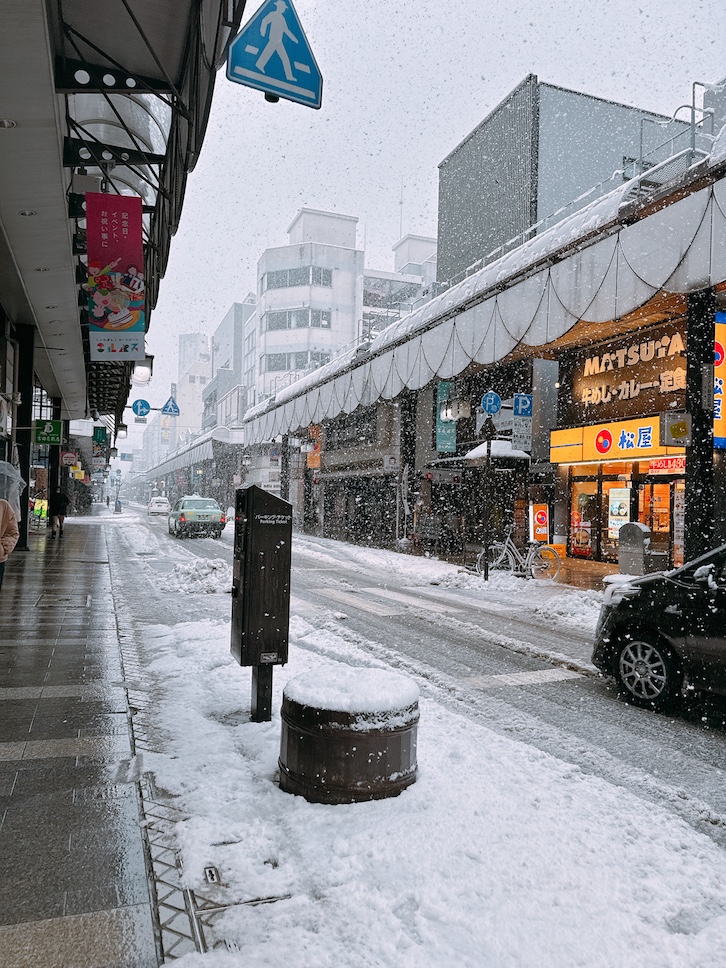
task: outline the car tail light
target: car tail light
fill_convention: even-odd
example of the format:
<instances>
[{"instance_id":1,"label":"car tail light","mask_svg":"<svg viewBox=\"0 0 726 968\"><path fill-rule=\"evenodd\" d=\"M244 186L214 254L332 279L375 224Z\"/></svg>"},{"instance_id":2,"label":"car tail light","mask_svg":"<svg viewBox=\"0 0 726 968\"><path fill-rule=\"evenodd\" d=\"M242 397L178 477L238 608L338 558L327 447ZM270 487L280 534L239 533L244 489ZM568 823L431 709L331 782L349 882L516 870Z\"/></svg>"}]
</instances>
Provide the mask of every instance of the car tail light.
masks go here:
<instances>
[{"instance_id":1,"label":"car tail light","mask_svg":"<svg viewBox=\"0 0 726 968\"><path fill-rule=\"evenodd\" d=\"M179 518L179 522L182 523L186 523L186 517L184 513L181 513Z\"/></svg>"},{"instance_id":2,"label":"car tail light","mask_svg":"<svg viewBox=\"0 0 726 968\"><path fill-rule=\"evenodd\" d=\"M225 523L226 525L226 517L224 513L223 512L220 519L220 523L224 525Z\"/></svg>"}]
</instances>

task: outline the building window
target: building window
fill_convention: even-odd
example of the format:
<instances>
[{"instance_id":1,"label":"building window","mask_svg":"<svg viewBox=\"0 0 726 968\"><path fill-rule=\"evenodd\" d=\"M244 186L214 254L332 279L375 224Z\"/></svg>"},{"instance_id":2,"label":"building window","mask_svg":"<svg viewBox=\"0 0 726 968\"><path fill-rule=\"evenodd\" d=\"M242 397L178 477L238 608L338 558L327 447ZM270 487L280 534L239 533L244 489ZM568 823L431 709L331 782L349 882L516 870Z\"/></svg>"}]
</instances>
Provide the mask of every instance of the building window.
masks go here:
<instances>
[{"instance_id":1,"label":"building window","mask_svg":"<svg viewBox=\"0 0 726 968\"><path fill-rule=\"evenodd\" d=\"M298 370L306 368L308 363L308 352L297 352L292 354L293 364L293 369Z\"/></svg>"},{"instance_id":2,"label":"building window","mask_svg":"<svg viewBox=\"0 0 726 968\"><path fill-rule=\"evenodd\" d=\"M328 288L332 288L332 270L314 266L305 266L288 269L269 271L261 276L261 283L262 291L299 286L307 286L311 284Z\"/></svg>"},{"instance_id":3,"label":"building window","mask_svg":"<svg viewBox=\"0 0 726 968\"><path fill-rule=\"evenodd\" d=\"M312 281L313 285L324 286L322 287L332 288L332 270L314 266L312 268Z\"/></svg>"},{"instance_id":4,"label":"building window","mask_svg":"<svg viewBox=\"0 0 726 968\"><path fill-rule=\"evenodd\" d=\"M265 315L266 327L267 330L283 330L289 328L290 324L289 315L287 312L270 312Z\"/></svg>"},{"instance_id":5,"label":"building window","mask_svg":"<svg viewBox=\"0 0 726 968\"><path fill-rule=\"evenodd\" d=\"M262 372L273 372L284 371L289 368L288 361L288 354L284 353L278 353L274 354L268 354L261 359L264 365Z\"/></svg>"},{"instance_id":6,"label":"building window","mask_svg":"<svg viewBox=\"0 0 726 968\"><path fill-rule=\"evenodd\" d=\"M188 379L190 384L194 384L196 380L195 376L193 375L189 375Z\"/></svg>"},{"instance_id":7,"label":"building window","mask_svg":"<svg viewBox=\"0 0 726 968\"><path fill-rule=\"evenodd\" d=\"M207 378L203 376L200 376L199 379L199 383L202 385L206 384L207 380Z\"/></svg>"},{"instance_id":8,"label":"building window","mask_svg":"<svg viewBox=\"0 0 726 968\"><path fill-rule=\"evenodd\" d=\"M288 286L310 285L310 279L311 267L307 266L288 270Z\"/></svg>"},{"instance_id":9,"label":"building window","mask_svg":"<svg viewBox=\"0 0 726 968\"><path fill-rule=\"evenodd\" d=\"M329 311L311 310L311 326L314 328L323 328L330 329L331 325L332 313Z\"/></svg>"}]
</instances>

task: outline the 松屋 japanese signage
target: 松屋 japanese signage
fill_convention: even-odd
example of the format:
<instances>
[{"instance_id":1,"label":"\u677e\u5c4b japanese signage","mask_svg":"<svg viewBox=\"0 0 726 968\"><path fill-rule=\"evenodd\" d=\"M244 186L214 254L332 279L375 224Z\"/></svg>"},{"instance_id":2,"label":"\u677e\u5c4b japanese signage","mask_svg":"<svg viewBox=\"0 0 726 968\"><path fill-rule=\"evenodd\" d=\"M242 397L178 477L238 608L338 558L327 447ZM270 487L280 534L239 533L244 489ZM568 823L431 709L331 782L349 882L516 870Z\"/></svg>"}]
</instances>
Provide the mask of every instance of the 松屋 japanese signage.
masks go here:
<instances>
[{"instance_id":1,"label":"\u677e\u5c4b japanese signage","mask_svg":"<svg viewBox=\"0 0 726 968\"><path fill-rule=\"evenodd\" d=\"M685 407L686 367L685 339L678 325L671 323L634 334L630 338L579 350L567 357L563 363L560 382L571 385L571 401L567 405L566 422L573 425L599 418L604 420L623 419L641 414Z\"/></svg>"},{"instance_id":2,"label":"\u677e\u5c4b japanese signage","mask_svg":"<svg viewBox=\"0 0 726 968\"><path fill-rule=\"evenodd\" d=\"M88 276L87 284L90 352L92 361L120 362L145 359L145 308L144 259L142 235L142 202L140 197L97 193L87 193L86 198Z\"/></svg>"},{"instance_id":3,"label":"\u677e\u5c4b japanese signage","mask_svg":"<svg viewBox=\"0 0 726 968\"><path fill-rule=\"evenodd\" d=\"M726 449L726 411L724 407L724 384L726 380L726 312L716 312L714 352L714 416L713 420L714 440L714 447L720 449Z\"/></svg>"},{"instance_id":4,"label":"\u677e\u5c4b japanese signage","mask_svg":"<svg viewBox=\"0 0 726 968\"><path fill-rule=\"evenodd\" d=\"M641 460L674 454L682 454L684 449L662 446L659 442L659 416L614 422L555 431L551 433L550 459L552 463L571 463L628 460Z\"/></svg>"}]
</instances>

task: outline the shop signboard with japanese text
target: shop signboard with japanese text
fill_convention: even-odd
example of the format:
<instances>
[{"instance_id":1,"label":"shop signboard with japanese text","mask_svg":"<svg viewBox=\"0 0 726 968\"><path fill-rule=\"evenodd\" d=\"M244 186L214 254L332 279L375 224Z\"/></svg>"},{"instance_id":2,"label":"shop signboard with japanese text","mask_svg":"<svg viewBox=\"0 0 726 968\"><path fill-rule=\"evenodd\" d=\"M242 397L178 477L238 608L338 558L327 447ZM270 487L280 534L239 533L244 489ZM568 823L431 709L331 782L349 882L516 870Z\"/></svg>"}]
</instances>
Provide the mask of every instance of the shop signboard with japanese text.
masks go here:
<instances>
[{"instance_id":1,"label":"shop signboard with japanese text","mask_svg":"<svg viewBox=\"0 0 726 968\"><path fill-rule=\"evenodd\" d=\"M144 258L142 234L142 202L140 197L98 193L87 193L86 200L88 274L87 284L90 354L93 361L118 362L143 360L145 356L145 303Z\"/></svg>"},{"instance_id":2,"label":"shop signboard with japanese text","mask_svg":"<svg viewBox=\"0 0 726 968\"><path fill-rule=\"evenodd\" d=\"M661 456L683 454L683 448L662 446L659 441L660 421L659 415L647 418L552 431L550 458L552 463L575 462L630 461L655 458Z\"/></svg>"},{"instance_id":3,"label":"shop signboard with japanese text","mask_svg":"<svg viewBox=\"0 0 726 968\"><path fill-rule=\"evenodd\" d=\"M547 504L531 504L529 509L530 519L530 540L542 542L549 542L549 509Z\"/></svg>"},{"instance_id":4,"label":"shop signboard with japanese text","mask_svg":"<svg viewBox=\"0 0 726 968\"><path fill-rule=\"evenodd\" d=\"M92 470L100 470L105 468L108 462L108 448L107 431L105 427L94 427L93 431L92 448Z\"/></svg>"},{"instance_id":5,"label":"shop signboard with japanese text","mask_svg":"<svg viewBox=\"0 0 726 968\"><path fill-rule=\"evenodd\" d=\"M454 384L449 381L440 381L437 386L435 421L436 451L440 453L456 453L456 421L441 419L442 405L448 401L454 390Z\"/></svg>"},{"instance_id":6,"label":"shop signboard with japanese text","mask_svg":"<svg viewBox=\"0 0 726 968\"><path fill-rule=\"evenodd\" d=\"M718 449L726 449L726 411L724 407L724 384L726 380L726 312L717 312L715 327L714 362L714 447Z\"/></svg>"},{"instance_id":7,"label":"shop signboard with japanese text","mask_svg":"<svg viewBox=\"0 0 726 968\"><path fill-rule=\"evenodd\" d=\"M646 413L685 409L686 365L685 331L681 323L672 322L611 341L564 354L561 364L561 382L572 387L570 399L563 401L563 422L572 426L589 423L628 419Z\"/></svg>"}]
</instances>

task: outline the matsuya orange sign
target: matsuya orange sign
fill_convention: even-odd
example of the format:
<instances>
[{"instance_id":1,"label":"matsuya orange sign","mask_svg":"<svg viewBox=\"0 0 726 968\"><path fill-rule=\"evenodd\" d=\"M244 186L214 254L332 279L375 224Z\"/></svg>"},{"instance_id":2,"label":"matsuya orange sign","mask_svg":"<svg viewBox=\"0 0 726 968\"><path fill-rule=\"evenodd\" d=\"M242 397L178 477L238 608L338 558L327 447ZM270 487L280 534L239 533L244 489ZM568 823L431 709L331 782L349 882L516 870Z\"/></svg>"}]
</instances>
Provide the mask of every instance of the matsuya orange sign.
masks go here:
<instances>
[{"instance_id":1,"label":"matsuya orange sign","mask_svg":"<svg viewBox=\"0 0 726 968\"><path fill-rule=\"evenodd\" d=\"M648 459L673 454L683 454L683 448L661 446L659 442L659 429L660 419L658 415L652 417L587 426L551 432L550 459L552 463L575 463Z\"/></svg>"}]
</instances>

